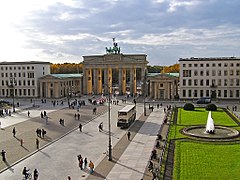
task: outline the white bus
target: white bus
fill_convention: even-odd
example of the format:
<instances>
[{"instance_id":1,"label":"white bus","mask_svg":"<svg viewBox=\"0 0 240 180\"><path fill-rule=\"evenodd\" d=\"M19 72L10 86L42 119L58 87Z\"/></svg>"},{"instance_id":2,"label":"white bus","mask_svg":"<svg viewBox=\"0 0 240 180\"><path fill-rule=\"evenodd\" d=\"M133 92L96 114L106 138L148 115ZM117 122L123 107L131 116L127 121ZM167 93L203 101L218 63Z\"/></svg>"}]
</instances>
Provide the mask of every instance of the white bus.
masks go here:
<instances>
[{"instance_id":1,"label":"white bus","mask_svg":"<svg viewBox=\"0 0 240 180\"><path fill-rule=\"evenodd\" d=\"M126 106L122 109L118 111L118 116L117 127L126 128L128 127L135 121L136 117L136 106L134 105L128 105Z\"/></svg>"}]
</instances>

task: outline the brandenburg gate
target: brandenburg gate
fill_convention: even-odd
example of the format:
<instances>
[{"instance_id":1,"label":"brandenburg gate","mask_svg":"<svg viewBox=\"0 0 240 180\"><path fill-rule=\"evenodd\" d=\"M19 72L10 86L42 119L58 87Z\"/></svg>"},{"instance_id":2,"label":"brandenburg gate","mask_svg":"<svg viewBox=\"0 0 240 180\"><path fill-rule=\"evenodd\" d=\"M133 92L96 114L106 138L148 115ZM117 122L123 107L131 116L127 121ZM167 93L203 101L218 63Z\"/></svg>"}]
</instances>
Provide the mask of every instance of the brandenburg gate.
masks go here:
<instances>
[{"instance_id":1,"label":"brandenburg gate","mask_svg":"<svg viewBox=\"0 0 240 180\"><path fill-rule=\"evenodd\" d=\"M137 94L137 80L140 80L142 83L142 94L144 94L145 89L145 73L146 75L148 61L146 60L147 54L124 54L120 53L120 48L115 41L115 38L113 38L113 47L107 48L106 46L106 54L102 55L95 55L83 56L83 94L100 94L104 93L105 94L113 91L113 76L117 76L113 72L113 71L118 73L118 77L114 77L114 79L118 79L118 81L114 83L117 84L119 95L123 95L126 94L127 88L128 83L131 96ZM140 74L141 78L136 76Z\"/></svg>"}]
</instances>

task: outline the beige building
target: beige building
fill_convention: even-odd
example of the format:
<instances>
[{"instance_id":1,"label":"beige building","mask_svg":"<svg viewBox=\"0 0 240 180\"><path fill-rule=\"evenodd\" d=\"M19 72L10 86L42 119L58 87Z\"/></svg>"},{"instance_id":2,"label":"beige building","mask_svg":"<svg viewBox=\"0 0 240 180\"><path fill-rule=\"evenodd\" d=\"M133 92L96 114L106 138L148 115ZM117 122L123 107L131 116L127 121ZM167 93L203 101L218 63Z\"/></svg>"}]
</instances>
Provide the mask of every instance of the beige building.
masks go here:
<instances>
[{"instance_id":1,"label":"beige building","mask_svg":"<svg viewBox=\"0 0 240 180\"><path fill-rule=\"evenodd\" d=\"M140 79L141 82L144 82L148 62L146 59L147 55L143 54L131 54L111 53L109 54L99 55L83 56L83 94L97 94L108 93L108 92L112 93L113 83L113 71L117 72L117 80L116 84L120 95L126 94L126 89L128 83L130 87L130 94L137 94L137 79ZM142 77L137 77L137 71L140 71L140 76ZM144 90L144 86L142 89ZM129 76L126 75L129 74ZM129 79L126 78L129 77Z\"/></svg>"},{"instance_id":2,"label":"beige building","mask_svg":"<svg viewBox=\"0 0 240 180\"><path fill-rule=\"evenodd\" d=\"M239 99L240 95L240 58L232 57L210 58L195 58L191 58L179 59L180 67L180 99L190 99L204 97L210 97L220 99Z\"/></svg>"},{"instance_id":3,"label":"beige building","mask_svg":"<svg viewBox=\"0 0 240 180\"><path fill-rule=\"evenodd\" d=\"M1 62L0 65L0 97L6 97L13 96L13 95L17 97L37 97L39 96L38 85L38 78L42 77L42 76L50 74L50 63L48 62L32 61L28 61L24 62Z\"/></svg>"},{"instance_id":4,"label":"beige building","mask_svg":"<svg viewBox=\"0 0 240 180\"><path fill-rule=\"evenodd\" d=\"M156 73L149 73L147 77L148 83L147 81L148 89L148 93L150 98L157 99L173 99L178 97L178 87L179 77L179 73L168 73L164 74Z\"/></svg>"},{"instance_id":5,"label":"beige building","mask_svg":"<svg viewBox=\"0 0 240 180\"><path fill-rule=\"evenodd\" d=\"M47 98L55 98L70 97L74 97L82 94L82 81L83 77L82 74L50 74L39 78L39 85L40 97Z\"/></svg>"}]
</instances>

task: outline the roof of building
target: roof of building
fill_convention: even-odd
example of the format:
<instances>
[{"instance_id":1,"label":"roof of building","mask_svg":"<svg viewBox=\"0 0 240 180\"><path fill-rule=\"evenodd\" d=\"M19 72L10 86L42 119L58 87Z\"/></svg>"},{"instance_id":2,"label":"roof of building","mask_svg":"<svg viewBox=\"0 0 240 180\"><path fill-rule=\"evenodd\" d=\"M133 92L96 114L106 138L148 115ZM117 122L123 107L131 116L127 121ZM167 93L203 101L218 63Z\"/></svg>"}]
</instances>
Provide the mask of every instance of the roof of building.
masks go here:
<instances>
[{"instance_id":1,"label":"roof of building","mask_svg":"<svg viewBox=\"0 0 240 180\"><path fill-rule=\"evenodd\" d=\"M205 57L191 57L189 58L179 58L179 61L217 61L232 60L240 60L240 58L238 57L207 57L209 58Z\"/></svg>"},{"instance_id":2,"label":"roof of building","mask_svg":"<svg viewBox=\"0 0 240 180\"><path fill-rule=\"evenodd\" d=\"M83 74L79 74L81 73L77 74L49 74L52 76L58 78L78 78L83 76Z\"/></svg>"},{"instance_id":3,"label":"roof of building","mask_svg":"<svg viewBox=\"0 0 240 180\"><path fill-rule=\"evenodd\" d=\"M179 73L148 73L147 75L148 77L152 77L160 75L165 75L171 77L179 77Z\"/></svg>"},{"instance_id":4,"label":"roof of building","mask_svg":"<svg viewBox=\"0 0 240 180\"><path fill-rule=\"evenodd\" d=\"M5 62L0 62L0 65L19 65L34 64L50 64L48 65L52 64L50 62L38 61L28 61L14 62L7 62L3 61Z\"/></svg>"}]
</instances>

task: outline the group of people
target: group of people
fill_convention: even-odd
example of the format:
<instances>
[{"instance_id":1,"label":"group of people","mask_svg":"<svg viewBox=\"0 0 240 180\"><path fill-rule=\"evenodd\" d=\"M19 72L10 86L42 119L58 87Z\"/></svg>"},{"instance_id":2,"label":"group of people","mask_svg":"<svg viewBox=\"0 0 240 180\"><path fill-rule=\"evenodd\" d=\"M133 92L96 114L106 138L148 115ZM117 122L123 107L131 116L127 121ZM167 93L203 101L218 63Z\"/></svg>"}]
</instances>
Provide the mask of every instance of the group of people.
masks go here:
<instances>
[{"instance_id":1,"label":"group of people","mask_svg":"<svg viewBox=\"0 0 240 180\"><path fill-rule=\"evenodd\" d=\"M24 167L22 172L22 176L23 175L25 179L30 179L31 175L30 171L29 173L30 169L28 169L25 167ZM34 169L33 174L33 179L36 180L38 179L39 173L37 169Z\"/></svg>"},{"instance_id":2,"label":"group of people","mask_svg":"<svg viewBox=\"0 0 240 180\"><path fill-rule=\"evenodd\" d=\"M75 116L75 120L80 120L81 115L79 114L81 113L75 113L74 118Z\"/></svg>"},{"instance_id":3,"label":"group of people","mask_svg":"<svg viewBox=\"0 0 240 180\"><path fill-rule=\"evenodd\" d=\"M80 153L77 157L80 169L83 170L87 168L87 164L89 168L89 172L90 174L93 173L94 169L94 165L92 161L90 160L89 164L88 165L88 161L86 157L83 159L83 157L81 155Z\"/></svg>"},{"instance_id":4,"label":"group of people","mask_svg":"<svg viewBox=\"0 0 240 180\"><path fill-rule=\"evenodd\" d=\"M46 130L37 128L36 133L38 137L40 137L45 138L43 137L47 134Z\"/></svg>"}]
</instances>

